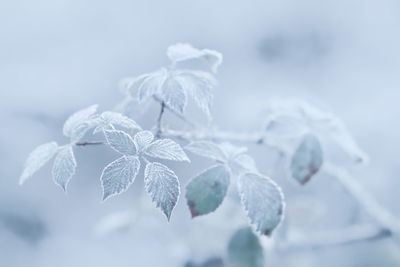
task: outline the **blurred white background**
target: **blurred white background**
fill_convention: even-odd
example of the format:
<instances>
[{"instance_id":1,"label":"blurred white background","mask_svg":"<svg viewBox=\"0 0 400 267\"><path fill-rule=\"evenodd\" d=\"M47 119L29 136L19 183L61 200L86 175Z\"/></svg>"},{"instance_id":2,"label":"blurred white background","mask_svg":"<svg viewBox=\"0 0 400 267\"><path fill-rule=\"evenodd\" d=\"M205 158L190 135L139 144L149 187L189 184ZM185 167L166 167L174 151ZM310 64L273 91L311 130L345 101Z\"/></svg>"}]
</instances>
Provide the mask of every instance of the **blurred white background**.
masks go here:
<instances>
[{"instance_id":1,"label":"blurred white background","mask_svg":"<svg viewBox=\"0 0 400 267\"><path fill-rule=\"evenodd\" d=\"M97 147L76 149L78 169L66 195L52 183L48 165L22 187L18 187L18 179L26 156L36 145L52 140L66 142L61 131L63 122L71 112L98 102L103 110L113 108L123 97L117 86L121 78L151 71L169 63L165 53L167 47L177 42L188 42L196 47L215 49L224 54L224 61L217 76L219 84L215 91L213 114L216 122L222 127L234 130L256 129L266 102L272 98L302 98L332 111L344 120L360 145L371 157L371 165L355 170L360 183L372 193L380 203L396 214L400 214L399 189L400 107L399 103L400 67L400 2L395 0L370 1L352 0L344 1L290 0L230 1L138 1L134 0L98 1L81 1L51 0L29 1L0 1L0 117L2 128L0 132L0 218L0 266L41 266L180 266L192 258L199 262L210 256L221 256L227 239L223 235L217 242L204 224L211 224L216 213L192 223L182 196L169 224L147 199L150 212L142 213L138 209L138 196L143 192L140 178L128 192L101 205L100 170L116 155L106 149ZM285 266L398 266L400 252L389 240L375 243L288 256L274 264ZM303 188L288 183L288 191L300 196L316 197L329 204L321 227L339 227L349 221L353 214L351 200L327 180L320 179ZM109 212L131 209L140 217L137 227L126 233L99 238L93 235L93 226ZM174 167L184 183L209 163L196 158L199 163L189 168L179 163ZM138 121L149 128L155 120L159 108L155 106ZM267 169L261 148L252 148L261 169ZM215 247L215 251L197 251L197 247ZM193 231L199 232L193 240Z\"/></svg>"}]
</instances>

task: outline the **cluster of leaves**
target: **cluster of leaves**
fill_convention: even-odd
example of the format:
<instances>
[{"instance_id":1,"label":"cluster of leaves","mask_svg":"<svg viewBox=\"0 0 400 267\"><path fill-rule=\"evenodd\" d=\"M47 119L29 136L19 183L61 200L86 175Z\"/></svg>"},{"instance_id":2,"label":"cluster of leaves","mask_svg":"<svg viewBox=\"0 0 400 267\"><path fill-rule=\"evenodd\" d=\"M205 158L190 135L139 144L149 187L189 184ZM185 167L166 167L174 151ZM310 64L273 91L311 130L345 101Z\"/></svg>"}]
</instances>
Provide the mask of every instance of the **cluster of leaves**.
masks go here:
<instances>
[{"instance_id":1,"label":"cluster of leaves","mask_svg":"<svg viewBox=\"0 0 400 267\"><path fill-rule=\"evenodd\" d=\"M193 218L194 217L207 214L216 210L221 204L227 193L232 176L238 177L237 184L242 204L251 222L255 227L256 231L265 235L270 235L272 231L282 220L284 207L283 193L276 183L269 178L259 173L253 158L246 154L247 150L245 147L237 147L227 143L218 144L207 141L199 141L191 143L184 148L195 154L209 158L218 162L217 164L204 171L192 179L186 187L186 199Z\"/></svg>"},{"instance_id":2,"label":"cluster of leaves","mask_svg":"<svg viewBox=\"0 0 400 267\"><path fill-rule=\"evenodd\" d=\"M89 129L95 126L95 115L98 105L93 105L75 113L66 120L63 127L63 134L71 140L67 145L60 146L54 141L40 145L36 149L32 151L25 163L24 169L19 181L20 185L21 185L30 177L55 156L55 158L52 170L53 181L65 191L67 187L68 183L75 172L77 164L75 158L73 150L74 144L80 141Z\"/></svg>"},{"instance_id":3,"label":"cluster of leaves","mask_svg":"<svg viewBox=\"0 0 400 267\"><path fill-rule=\"evenodd\" d=\"M306 102L299 100L283 100L285 101L273 100L266 107L265 137L264 140L271 146L277 147L285 153L290 154L291 149L288 145L291 140L301 140L305 142L306 135L314 135L316 143L320 143L320 139L328 139L332 141L345 152L357 163L367 163L369 159L365 152L360 148L353 138L342 120L333 114L329 112L316 107ZM316 146L321 146L321 144L316 144Z\"/></svg>"},{"instance_id":4,"label":"cluster of leaves","mask_svg":"<svg viewBox=\"0 0 400 267\"><path fill-rule=\"evenodd\" d=\"M140 169L142 160L146 163L145 172L145 187L153 202L161 209L168 219L178 200L180 189L178 178L173 171L166 166L158 162L150 162L147 157L178 161L191 162L179 144L170 139L162 139L154 140L153 134L149 131L143 131L135 121L121 114L108 111L101 114L96 114L97 106L95 105L79 111L70 116L64 124L63 133L70 138L70 143L59 147L56 142L50 142L39 146L29 155L20 179L20 184L22 184L55 156L52 171L53 181L65 191L71 178L75 173L77 165L74 154L73 149L90 129L94 128L94 133L103 132L107 145L122 155L105 167L100 178L103 191L103 201L112 196L125 192L134 181ZM138 131L133 138L124 130L115 130L115 126Z\"/></svg>"},{"instance_id":5,"label":"cluster of leaves","mask_svg":"<svg viewBox=\"0 0 400 267\"><path fill-rule=\"evenodd\" d=\"M127 79L125 88L129 99L135 99L140 103L152 96L157 101L162 102L171 110L179 114L183 114L187 105L189 98L193 99L198 108L210 118L210 109L213 98L212 88L216 86L217 82L213 75L217 72L218 67L222 62L222 54L216 51L207 49L199 50L188 44L183 44L179 43L171 46L167 49L167 55L171 61L171 66L162 68L154 72L148 73L132 78ZM186 61L194 60L203 59L211 71L207 71L196 69L178 68L179 63Z\"/></svg>"},{"instance_id":6,"label":"cluster of leaves","mask_svg":"<svg viewBox=\"0 0 400 267\"><path fill-rule=\"evenodd\" d=\"M73 150L75 145L85 145L81 141L88 131L93 129L93 133L103 133L106 144L121 155L105 167L100 178L103 191L103 201L115 195L125 192L134 182L143 164L145 189L155 204L169 220L180 194L180 185L177 175L169 168L161 163L148 160L155 158L174 161L191 162L180 145L171 139L156 139L152 132L143 129L132 119L120 113L109 111L97 114L97 104L77 112L68 118L63 127L63 134L71 140L68 144L60 146L55 142L49 142L38 147L28 156L19 184L22 184L55 156L52 172L54 182L65 191L70 180L74 174L77 166ZM238 147L226 142L218 143L204 140L189 143L184 148L191 153L212 159L217 163L189 180L185 195L192 218L214 212L222 203L230 187L234 185L239 193L242 205L251 223L259 234L269 236L282 220L285 206L282 190L272 179L260 173L257 168L254 159L248 154L246 147ZM272 102L268 107L267 119L262 134L262 141L277 148L291 159L288 167L292 177L301 184L305 184L321 169L324 159L321 136L327 136L333 140L358 162L366 162L367 158L348 132L343 122L330 113L321 110L301 101L288 101L284 102ZM127 79L125 88L127 95L126 104L132 101L139 103L152 98L176 114L183 115L190 98L207 117L211 117L210 109L213 97L212 89L217 85L214 75L222 61L222 55L217 51L206 49L197 49L187 44L177 44L167 48L167 55L171 61L171 65L150 73ZM248 227L239 231L233 236L229 246L232 252L229 256L233 262L240 265L243 257L254 266L261 266L260 246L258 239ZM182 68L182 63L199 59L206 63L207 69ZM236 240L243 240L243 244Z\"/></svg>"}]
</instances>

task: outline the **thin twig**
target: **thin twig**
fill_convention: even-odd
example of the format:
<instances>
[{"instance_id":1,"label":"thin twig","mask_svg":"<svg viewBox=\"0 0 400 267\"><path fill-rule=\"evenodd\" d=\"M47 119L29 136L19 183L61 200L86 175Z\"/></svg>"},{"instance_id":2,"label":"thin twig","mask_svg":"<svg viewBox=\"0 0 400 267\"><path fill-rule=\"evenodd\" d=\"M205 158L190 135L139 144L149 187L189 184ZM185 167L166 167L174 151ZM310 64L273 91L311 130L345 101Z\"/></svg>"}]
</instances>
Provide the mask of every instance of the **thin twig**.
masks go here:
<instances>
[{"instance_id":1,"label":"thin twig","mask_svg":"<svg viewBox=\"0 0 400 267\"><path fill-rule=\"evenodd\" d=\"M359 184L355 178L350 175L347 171L342 168L335 166L331 164L325 164L323 170L328 174L336 178L341 184L344 188L358 203L379 225L383 229L385 229L393 233L400 233L400 221L374 199L372 195L368 192Z\"/></svg>"},{"instance_id":2,"label":"thin twig","mask_svg":"<svg viewBox=\"0 0 400 267\"><path fill-rule=\"evenodd\" d=\"M285 253L302 250L319 249L329 247L345 245L383 239L392 237L396 234L400 233L400 221L376 201L371 194L366 191L347 171L342 168L326 163L323 168L324 172L337 179L343 187L375 221L375 224L357 225L334 231L330 231L319 233L313 233L309 234L305 237L295 239L277 245L277 251Z\"/></svg>"},{"instance_id":3,"label":"thin twig","mask_svg":"<svg viewBox=\"0 0 400 267\"><path fill-rule=\"evenodd\" d=\"M276 248L278 252L285 253L305 250L316 249L321 249L331 247L354 244L359 243L370 241L379 240L391 237L392 233L389 231L373 224L366 224L364 225L357 225L348 227L343 229L318 233L312 233L300 238L295 239L279 244L278 243Z\"/></svg>"},{"instance_id":4,"label":"thin twig","mask_svg":"<svg viewBox=\"0 0 400 267\"><path fill-rule=\"evenodd\" d=\"M226 131L207 131L209 132L201 131L185 131L165 130L162 135L166 137L171 137L184 140L201 140L224 141L229 141L250 143L254 143L259 144L263 142L265 134L263 132L245 133L238 133Z\"/></svg>"},{"instance_id":5,"label":"thin twig","mask_svg":"<svg viewBox=\"0 0 400 267\"><path fill-rule=\"evenodd\" d=\"M178 118L193 128L196 128L197 126L196 124L190 121L183 115L172 109L166 105L165 104L159 97L155 96L153 96L153 99L161 104L164 103L164 108L167 109Z\"/></svg>"},{"instance_id":6,"label":"thin twig","mask_svg":"<svg viewBox=\"0 0 400 267\"><path fill-rule=\"evenodd\" d=\"M161 135L163 131L162 130L162 118L164 113L165 107L165 103L163 102L161 102L161 107L159 115L157 121L157 127L156 136L158 139Z\"/></svg>"},{"instance_id":7,"label":"thin twig","mask_svg":"<svg viewBox=\"0 0 400 267\"><path fill-rule=\"evenodd\" d=\"M355 178L342 168L326 163L323 168L324 172L336 178L346 190L371 217L375 220L377 224L371 225L358 225L336 231L309 235L305 238L290 241L278 245L278 251L285 252L295 250L314 249L362 242L387 238L400 233L400 221L376 201L372 195L362 188ZM157 133L158 137L171 137L187 141L200 140L225 141L241 142L261 144L268 138L265 132L258 132L240 133L225 131L181 131L162 129L162 121L163 115L167 106L161 101L161 108L157 123ZM105 142L80 142L75 144L76 146L101 145Z\"/></svg>"},{"instance_id":8,"label":"thin twig","mask_svg":"<svg viewBox=\"0 0 400 267\"><path fill-rule=\"evenodd\" d=\"M82 146L97 145L102 145L106 143L100 141L92 142L86 141L84 142L79 142L75 143L75 146Z\"/></svg>"}]
</instances>

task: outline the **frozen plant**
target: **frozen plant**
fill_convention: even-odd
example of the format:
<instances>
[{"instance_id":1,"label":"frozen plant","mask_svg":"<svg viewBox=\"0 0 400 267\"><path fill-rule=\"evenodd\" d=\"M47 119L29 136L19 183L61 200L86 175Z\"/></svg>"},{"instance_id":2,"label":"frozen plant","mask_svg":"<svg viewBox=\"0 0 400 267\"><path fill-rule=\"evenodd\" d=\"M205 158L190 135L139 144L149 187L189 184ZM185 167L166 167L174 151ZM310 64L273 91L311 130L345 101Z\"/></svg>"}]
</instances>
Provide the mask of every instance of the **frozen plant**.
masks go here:
<instances>
[{"instance_id":1,"label":"frozen plant","mask_svg":"<svg viewBox=\"0 0 400 267\"><path fill-rule=\"evenodd\" d=\"M37 171L54 157L52 176L55 183L65 191L71 178L75 173L77 165L74 154L74 146L107 145L121 156L104 167L100 180L103 190L102 201L126 191L134 182L139 170L143 167L145 189L154 203L169 220L181 193L179 178L170 167L156 161L158 159L191 163L185 151L211 159L215 163L189 181L184 191L188 208L193 218L216 211L232 186L237 192L252 228L243 228L234 233L228 246L228 257L232 263L242 266L262 266L264 259L259 237L255 234L270 236L283 219L285 211L284 193L274 180L258 170L256 162L245 147L236 143L254 143L278 149L287 164L281 168L300 184L304 185L318 173L324 172L336 178L344 187L375 220L375 225L359 228L351 234L338 233L335 240L321 238L276 244L278 248L285 250L297 247L310 247L341 244L391 236L400 233L398 221L371 197L346 170L327 160L327 149L323 146L327 142L333 142L352 158L355 164L368 163L368 158L353 139L343 122L334 115L301 101L273 101L266 106L268 116L259 131L248 133L237 133L201 127L185 116L185 110L190 98L210 122L213 91L217 84L215 76L222 61L222 53L207 49L197 49L188 44L179 43L168 48L167 55L171 61L171 65L152 72L124 80L126 96L118 112L112 111L98 112L96 104L72 114L64 124L63 133L70 141L64 145L50 142L39 146L29 155L20 179L21 185ZM150 99L160 105L160 112L153 130L145 130L126 115L132 105L143 103ZM191 126L191 130L170 129L164 126L163 118L164 112L170 112ZM89 131L104 134L104 141L96 142L83 140ZM110 225L118 225L120 216L100 227L108 229ZM198 62L198 68L184 68L188 62ZM123 215L124 221L131 222L131 217Z\"/></svg>"}]
</instances>

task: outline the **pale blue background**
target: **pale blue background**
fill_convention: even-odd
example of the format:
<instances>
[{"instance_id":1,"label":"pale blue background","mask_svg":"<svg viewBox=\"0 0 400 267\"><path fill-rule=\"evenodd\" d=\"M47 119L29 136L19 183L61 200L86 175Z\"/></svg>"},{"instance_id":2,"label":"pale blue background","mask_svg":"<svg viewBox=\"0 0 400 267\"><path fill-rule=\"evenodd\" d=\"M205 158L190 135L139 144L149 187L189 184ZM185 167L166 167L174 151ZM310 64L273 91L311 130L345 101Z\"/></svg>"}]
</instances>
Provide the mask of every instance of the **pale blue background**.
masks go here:
<instances>
[{"instance_id":1,"label":"pale blue background","mask_svg":"<svg viewBox=\"0 0 400 267\"><path fill-rule=\"evenodd\" d=\"M343 118L359 143L371 157L371 165L357 171L359 181L384 205L394 213L400 214L398 190L400 186L399 174L400 56L400 2L395 0L369 1L352 0L344 1L290 0L272 1L131 1L127 0L95 1L43 0L39 1L3 0L0 4L0 137L0 215L3 221L0 225L0 266L61 266L179 266L191 258L201 261L212 254L189 249L192 243L183 230L192 226L182 197L170 225L155 209L156 225L150 230L136 229L133 233L112 235L101 239L93 237L92 228L99 219L110 212L136 207L136 197L142 190L140 182L125 194L100 205L101 190L98 178L104 165L116 156L103 148L77 149L78 170L70 185L67 196L53 184L48 166L22 187L18 187L18 178L25 158L36 145L52 140L66 142L61 133L62 122L71 112L94 103L100 104L102 110L112 108L122 97L116 85L121 78L148 72L168 63L165 53L166 47L177 42L188 42L197 47L216 49L224 54L224 62L217 77L221 83L216 90L213 112L216 122L229 129L251 129L257 127L256 122L267 100L273 97L300 97L320 104ZM400 250L387 241L289 256L276 264L284 266L395 266L400 263ZM295 187L295 194L317 196L331 204L322 227L340 227L349 221L351 202L340 189L321 179L305 189ZM174 165L184 184L194 173L181 164ZM158 107L154 107L139 121L149 127L155 119ZM183 240L183 248L165 249L178 237ZM253 148L262 169L262 150ZM213 239L196 241L206 247ZM206 166L203 162L195 172ZM26 218L32 225L19 218Z\"/></svg>"}]
</instances>

